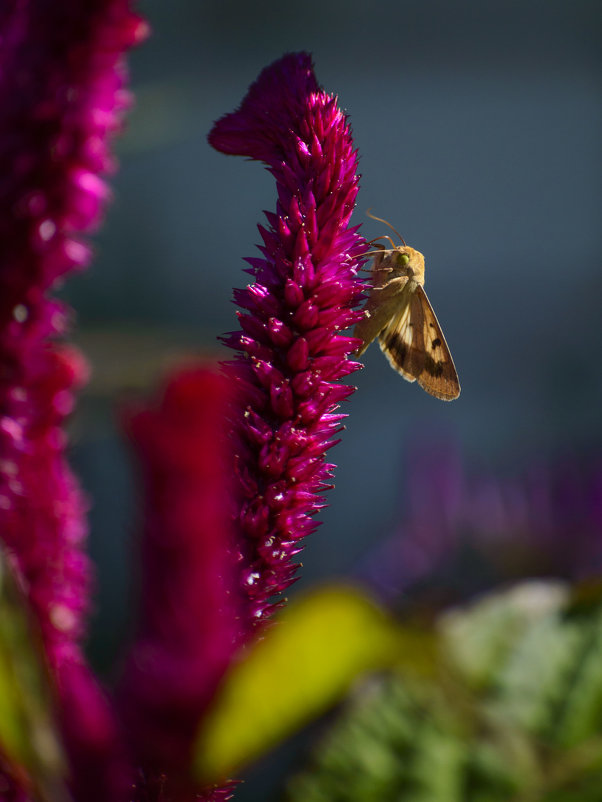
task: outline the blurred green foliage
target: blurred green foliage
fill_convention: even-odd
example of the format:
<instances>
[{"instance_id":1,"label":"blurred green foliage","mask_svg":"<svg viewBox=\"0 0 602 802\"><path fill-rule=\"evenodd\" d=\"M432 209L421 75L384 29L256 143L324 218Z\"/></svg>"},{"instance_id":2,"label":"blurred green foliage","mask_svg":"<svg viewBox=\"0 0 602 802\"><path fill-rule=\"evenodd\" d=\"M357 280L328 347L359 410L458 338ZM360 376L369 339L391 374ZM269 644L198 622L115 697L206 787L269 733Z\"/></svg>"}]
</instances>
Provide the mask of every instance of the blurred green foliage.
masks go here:
<instances>
[{"instance_id":1,"label":"blurred green foliage","mask_svg":"<svg viewBox=\"0 0 602 802\"><path fill-rule=\"evenodd\" d=\"M486 597L470 606L444 613L432 627L438 648L406 653L394 672L371 680L358 689L313 752L309 767L289 780L286 802L507 802L598 802L602 797L602 594L599 588L574 590L558 581L530 581Z\"/></svg>"}]
</instances>

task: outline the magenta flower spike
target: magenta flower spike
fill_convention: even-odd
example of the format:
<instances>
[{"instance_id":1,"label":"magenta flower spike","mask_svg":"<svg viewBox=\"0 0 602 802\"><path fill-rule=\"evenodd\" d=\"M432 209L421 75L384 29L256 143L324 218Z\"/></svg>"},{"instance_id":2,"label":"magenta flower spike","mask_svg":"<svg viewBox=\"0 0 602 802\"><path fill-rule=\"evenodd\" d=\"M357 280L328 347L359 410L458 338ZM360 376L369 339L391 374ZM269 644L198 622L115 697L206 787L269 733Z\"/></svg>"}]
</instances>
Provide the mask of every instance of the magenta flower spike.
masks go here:
<instances>
[{"instance_id":1,"label":"magenta flower spike","mask_svg":"<svg viewBox=\"0 0 602 802\"><path fill-rule=\"evenodd\" d=\"M243 586L249 600L249 624L262 622L271 614L276 598L293 582L297 567L292 560L302 549L302 540L317 528L313 517L323 505L322 491L329 486L334 466L324 461L345 416L335 410L354 389L336 381L362 366L347 359L360 342L341 333L360 318L354 309L361 297L362 283L356 276L367 244L349 223L358 190L357 157L347 119L337 106L337 100L317 85L309 54L288 54L264 70L250 88L239 109L217 121L209 136L210 145L227 154L242 155L264 162L276 180L278 199L275 213L266 213L268 228L260 227L263 258L248 258L255 283L234 293L235 304L247 311L238 313L241 330L230 334L225 342L239 354L226 368L240 389L236 467L240 505L238 521L242 542Z\"/></svg>"},{"instance_id":2,"label":"magenta flower spike","mask_svg":"<svg viewBox=\"0 0 602 802\"><path fill-rule=\"evenodd\" d=\"M67 464L62 423L73 407L73 391L86 379L87 367L77 351L53 343L52 339L65 333L70 311L46 294L62 275L86 267L92 252L78 235L96 227L109 192L99 175L113 168L109 139L120 127L122 113L128 104L123 56L126 49L144 38L146 25L130 11L128 0L5 0L0 10L0 371L0 531L35 614L58 690L64 736L71 760L73 798L91 800L119 799L128 778L116 750L116 730L112 713L86 665L81 649L89 603L90 565L83 548L87 530L84 498Z\"/></svg>"},{"instance_id":3,"label":"magenta flower spike","mask_svg":"<svg viewBox=\"0 0 602 802\"><path fill-rule=\"evenodd\" d=\"M141 770L133 798L142 802L153 798L185 800L199 799L188 775L192 748L199 723L232 657L239 639L240 619L243 597L239 590L232 510L231 446L226 419L231 393L229 382L215 371L199 367L182 370L169 381L158 407L143 409L132 416L127 427L137 447L145 489L145 529L142 545L142 599L139 633L131 652L120 693L121 708L136 764ZM207 791L207 801L228 799L229 788Z\"/></svg>"}]
</instances>

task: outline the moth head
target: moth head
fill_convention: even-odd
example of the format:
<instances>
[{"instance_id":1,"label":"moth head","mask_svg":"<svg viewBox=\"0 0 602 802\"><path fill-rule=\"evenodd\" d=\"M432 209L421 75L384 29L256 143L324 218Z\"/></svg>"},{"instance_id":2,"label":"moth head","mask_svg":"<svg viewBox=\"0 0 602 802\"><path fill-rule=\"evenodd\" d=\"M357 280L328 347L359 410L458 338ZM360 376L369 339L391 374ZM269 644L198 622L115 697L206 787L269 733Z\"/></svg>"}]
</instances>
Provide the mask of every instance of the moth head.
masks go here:
<instances>
[{"instance_id":1,"label":"moth head","mask_svg":"<svg viewBox=\"0 0 602 802\"><path fill-rule=\"evenodd\" d=\"M401 275L406 275L413 279L420 284L424 284L424 276L425 266L423 254L408 246L398 246L395 250L395 256L396 266Z\"/></svg>"}]
</instances>

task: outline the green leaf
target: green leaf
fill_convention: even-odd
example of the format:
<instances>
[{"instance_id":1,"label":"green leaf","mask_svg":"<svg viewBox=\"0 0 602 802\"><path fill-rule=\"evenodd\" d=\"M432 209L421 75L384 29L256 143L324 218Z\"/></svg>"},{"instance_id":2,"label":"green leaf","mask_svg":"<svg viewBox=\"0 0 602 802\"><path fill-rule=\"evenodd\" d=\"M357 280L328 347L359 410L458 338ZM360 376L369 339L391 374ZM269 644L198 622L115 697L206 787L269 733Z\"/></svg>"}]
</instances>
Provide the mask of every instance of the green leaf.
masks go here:
<instances>
[{"instance_id":1,"label":"green leaf","mask_svg":"<svg viewBox=\"0 0 602 802\"><path fill-rule=\"evenodd\" d=\"M569 591L566 585L560 582L544 581L531 581L503 591L490 594L465 607L453 610L443 615L439 625L443 647L451 662L469 685L476 689L484 689L497 682L500 667L512 653L517 643L536 623L560 612L568 598Z\"/></svg>"},{"instance_id":2,"label":"green leaf","mask_svg":"<svg viewBox=\"0 0 602 802\"><path fill-rule=\"evenodd\" d=\"M50 802L62 802L69 798L63 784L65 762L60 741L53 718L51 685L43 658L39 634L31 624L26 602L10 570L6 553L0 548L0 750L17 775L31 785L30 794L35 798Z\"/></svg>"},{"instance_id":3,"label":"green leaf","mask_svg":"<svg viewBox=\"0 0 602 802\"><path fill-rule=\"evenodd\" d=\"M554 731L558 744L567 747L575 746L599 734L602 730L602 604L595 607L590 607L586 615L577 616L569 616L565 626L578 624L583 637L580 651L575 656L575 663L566 683Z\"/></svg>"},{"instance_id":4,"label":"green leaf","mask_svg":"<svg viewBox=\"0 0 602 802\"><path fill-rule=\"evenodd\" d=\"M402 638L395 623L369 599L358 591L345 586L330 586L314 592L293 602L261 640L254 644L231 669L198 737L195 749L194 770L198 779L204 783L230 776L242 765L252 760L320 714L343 696L357 676L364 672L392 665L398 659L402 646Z\"/></svg>"}]
</instances>

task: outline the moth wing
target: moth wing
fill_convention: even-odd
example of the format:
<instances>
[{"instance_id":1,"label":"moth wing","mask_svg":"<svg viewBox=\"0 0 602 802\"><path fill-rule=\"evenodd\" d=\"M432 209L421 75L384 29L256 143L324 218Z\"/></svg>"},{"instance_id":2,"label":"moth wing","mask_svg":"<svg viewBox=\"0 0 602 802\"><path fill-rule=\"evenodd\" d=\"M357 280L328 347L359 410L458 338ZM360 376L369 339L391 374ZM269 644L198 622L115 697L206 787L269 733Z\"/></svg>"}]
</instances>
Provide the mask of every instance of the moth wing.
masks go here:
<instances>
[{"instance_id":1,"label":"moth wing","mask_svg":"<svg viewBox=\"0 0 602 802\"><path fill-rule=\"evenodd\" d=\"M453 360L439 323L422 286L418 285L412 294L408 307L408 316L402 315L391 322L379 336L380 345L393 368L410 381L417 380L420 386L430 394L442 400L453 400L460 395L460 384Z\"/></svg>"},{"instance_id":2,"label":"moth wing","mask_svg":"<svg viewBox=\"0 0 602 802\"><path fill-rule=\"evenodd\" d=\"M415 293L412 293L407 302L390 320L388 324L379 334L379 343L382 350L393 369L400 373L407 381L414 382L420 374L424 360L421 351L416 347L414 327L411 320L412 316L412 306Z\"/></svg>"},{"instance_id":3,"label":"moth wing","mask_svg":"<svg viewBox=\"0 0 602 802\"><path fill-rule=\"evenodd\" d=\"M409 297L406 288L408 280L408 276L401 276L389 280L382 286L372 288L364 309L365 317L356 324L353 335L363 340L363 344L356 350L356 356L360 356L391 320L399 314L401 306L408 310Z\"/></svg>"}]
</instances>

